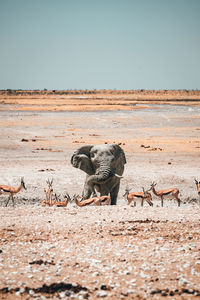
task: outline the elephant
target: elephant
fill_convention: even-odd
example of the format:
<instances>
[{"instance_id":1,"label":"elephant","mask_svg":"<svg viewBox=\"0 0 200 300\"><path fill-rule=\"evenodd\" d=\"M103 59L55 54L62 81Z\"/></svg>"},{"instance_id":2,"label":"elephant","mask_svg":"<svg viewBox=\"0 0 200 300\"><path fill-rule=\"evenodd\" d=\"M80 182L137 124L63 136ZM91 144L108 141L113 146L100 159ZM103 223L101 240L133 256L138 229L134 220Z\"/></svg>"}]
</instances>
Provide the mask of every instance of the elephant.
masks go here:
<instances>
[{"instance_id":1,"label":"elephant","mask_svg":"<svg viewBox=\"0 0 200 300\"><path fill-rule=\"evenodd\" d=\"M75 168L79 168L87 174L83 191L82 195L83 199L88 199L91 195L96 196L96 190L102 196L110 194L111 200L111 205L116 205L118 193L120 185L120 180L122 176L124 169L124 164L126 164L126 158L124 152L120 146L116 144L104 144L100 145L85 145L77 149L74 153L71 158L71 163Z\"/></svg>"}]
</instances>

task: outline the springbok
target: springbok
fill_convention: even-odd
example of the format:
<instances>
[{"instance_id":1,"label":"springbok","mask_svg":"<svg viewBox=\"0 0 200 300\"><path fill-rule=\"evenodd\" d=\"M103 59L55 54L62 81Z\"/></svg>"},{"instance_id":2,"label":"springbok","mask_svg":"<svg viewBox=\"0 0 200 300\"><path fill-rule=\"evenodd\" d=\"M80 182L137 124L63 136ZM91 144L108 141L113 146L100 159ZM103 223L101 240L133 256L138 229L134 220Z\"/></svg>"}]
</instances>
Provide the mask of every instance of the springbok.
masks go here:
<instances>
[{"instance_id":1,"label":"springbok","mask_svg":"<svg viewBox=\"0 0 200 300\"><path fill-rule=\"evenodd\" d=\"M53 201L53 205L57 206L58 207L66 207L68 204L70 200L69 194L67 192L64 196L64 197L66 200L64 201L60 201L60 194L58 197L56 193L55 195L55 200Z\"/></svg>"},{"instance_id":2,"label":"springbok","mask_svg":"<svg viewBox=\"0 0 200 300\"><path fill-rule=\"evenodd\" d=\"M157 196L161 198L161 205L163 208L163 197L167 195L170 195L177 200L178 204L179 207L181 202L181 201L178 197L179 193L179 189L177 188L171 188L163 190L156 191L155 188L155 186L158 184L154 182L151 185L152 192Z\"/></svg>"},{"instance_id":3,"label":"springbok","mask_svg":"<svg viewBox=\"0 0 200 300\"><path fill-rule=\"evenodd\" d=\"M198 194L200 197L200 181L198 182L195 177L195 181L197 189Z\"/></svg>"},{"instance_id":4,"label":"springbok","mask_svg":"<svg viewBox=\"0 0 200 300\"><path fill-rule=\"evenodd\" d=\"M46 182L48 186L44 189L44 191L46 195L46 200L43 200L42 202L42 206L45 206L47 204L50 206L52 206L52 198L53 190L52 186L53 182L53 180L52 178L50 182L49 178Z\"/></svg>"},{"instance_id":5,"label":"springbok","mask_svg":"<svg viewBox=\"0 0 200 300\"><path fill-rule=\"evenodd\" d=\"M130 191L131 189L127 186L125 190L125 194L122 196L124 197L126 196L128 201L128 205L130 205L131 202L134 201L134 206L136 206L136 202L135 198L137 198L141 199L141 206L143 206L144 200L148 202L147 203L151 206L153 206L151 194L149 192L150 189L147 191L146 192L142 186L143 192L136 192L130 193Z\"/></svg>"},{"instance_id":6,"label":"springbok","mask_svg":"<svg viewBox=\"0 0 200 300\"><path fill-rule=\"evenodd\" d=\"M111 202L110 196L99 196L87 199L85 199L81 201L78 200L79 196L74 194L72 202L73 201L80 207L86 206L92 204L92 203L97 206L103 205L101 204L104 203L104 205L110 205L110 200Z\"/></svg>"},{"instance_id":7,"label":"springbok","mask_svg":"<svg viewBox=\"0 0 200 300\"><path fill-rule=\"evenodd\" d=\"M47 202L47 200L46 199L42 201L41 205L44 206L46 206L47 203L49 206L53 206L54 205L58 207L65 207L67 206L70 201L71 203L71 199L68 193L66 192L65 196L64 194L65 201L61 201L60 199L60 195L57 195L56 192L53 196L55 197L54 200L51 198L51 202Z\"/></svg>"},{"instance_id":8,"label":"springbok","mask_svg":"<svg viewBox=\"0 0 200 300\"><path fill-rule=\"evenodd\" d=\"M8 200L6 204L7 207L8 204L11 197L13 204L14 207L14 200L13 195L19 193L22 188L26 190L26 189L23 177L22 176L20 185L16 188L15 188L11 186L4 185L0 185L0 195L3 194L9 194Z\"/></svg>"}]
</instances>

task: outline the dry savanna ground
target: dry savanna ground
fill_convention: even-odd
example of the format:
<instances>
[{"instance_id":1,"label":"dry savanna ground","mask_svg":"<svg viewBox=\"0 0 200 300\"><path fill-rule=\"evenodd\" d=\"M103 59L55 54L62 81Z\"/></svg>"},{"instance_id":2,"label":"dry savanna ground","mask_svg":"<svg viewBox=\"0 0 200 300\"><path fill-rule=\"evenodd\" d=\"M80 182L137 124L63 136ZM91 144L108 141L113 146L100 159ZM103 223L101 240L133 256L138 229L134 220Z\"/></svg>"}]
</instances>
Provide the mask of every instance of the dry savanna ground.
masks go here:
<instances>
[{"instance_id":1,"label":"dry savanna ground","mask_svg":"<svg viewBox=\"0 0 200 300\"><path fill-rule=\"evenodd\" d=\"M200 299L200 218L200 201L194 179L200 180L199 156L200 144L200 91L95 91L19 91L0 91L0 115L1 137L0 144L1 184L11 185L17 187L22 176L28 190L21 190L15 197L15 207L10 203L5 207L8 196L0 195L0 299L119 299ZM99 206L78 207L73 203L69 203L67 207L41 207L41 201L45 198L44 189L48 178L53 180L53 190L63 198L64 192L81 194L84 182L85 174L81 171L72 167L70 161L73 151L85 144L103 144L118 143L123 148L127 159L118 197L117 206ZM176 201L170 198L164 199L164 207L161 207L160 199L152 194L154 204L152 208L145 202L143 208L138 201L136 207L128 205L123 195L127 185L137 192L148 189L153 181L157 182L157 190L176 186L180 191L181 206L178 208Z\"/></svg>"}]
</instances>

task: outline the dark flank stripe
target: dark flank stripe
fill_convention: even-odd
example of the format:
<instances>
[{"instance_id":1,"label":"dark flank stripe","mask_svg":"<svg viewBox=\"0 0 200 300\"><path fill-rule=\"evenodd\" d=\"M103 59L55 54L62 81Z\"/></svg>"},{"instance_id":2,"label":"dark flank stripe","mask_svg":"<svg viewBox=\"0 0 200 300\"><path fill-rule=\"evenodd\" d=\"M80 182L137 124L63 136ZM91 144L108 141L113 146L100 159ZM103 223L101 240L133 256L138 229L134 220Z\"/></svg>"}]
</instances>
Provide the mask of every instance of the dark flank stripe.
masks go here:
<instances>
[{"instance_id":1,"label":"dark flank stripe","mask_svg":"<svg viewBox=\"0 0 200 300\"><path fill-rule=\"evenodd\" d=\"M5 192L10 192L10 191L3 188L0 189Z\"/></svg>"},{"instance_id":2,"label":"dark flank stripe","mask_svg":"<svg viewBox=\"0 0 200 300\"><path fill-rule=\"evenodd\" d=\"M171 191L167 192L169 193L165 192L164 195L167 195L171 193Z\"/></svg>"}]
</instances>

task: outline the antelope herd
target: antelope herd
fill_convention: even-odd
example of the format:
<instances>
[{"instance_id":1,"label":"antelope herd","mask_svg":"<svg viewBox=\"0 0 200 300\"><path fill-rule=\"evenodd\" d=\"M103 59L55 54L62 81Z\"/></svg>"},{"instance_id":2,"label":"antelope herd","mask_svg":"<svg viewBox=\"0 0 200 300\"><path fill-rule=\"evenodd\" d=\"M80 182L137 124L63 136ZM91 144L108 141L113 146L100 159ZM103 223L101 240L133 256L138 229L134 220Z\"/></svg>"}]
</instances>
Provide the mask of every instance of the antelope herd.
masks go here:
<instances>
[{"instance_id":1,"label":"antelope herd","mask_svg":"<svg viewBox=\"0 0 200 300\"><path fill-rule=\"evenodd\" d=\"M50 182L49 178L47 181L47 185L48 185L44 190L46 197L47 198L42 201L41 205L44 206L49 205L47 206L52 206L54 205L58 207L66 207L69 202L74 202L79 206L81 207L86 206L91 204L98 205L98 206L103 204L105 205L109 205L110 203L110 196L105 196L95 197L87 199L81 199L81 201L78 200L79 197L80 196L75 194L72 199L71 199L70 195L66 192L65 196L64 194L64 199L66 200L62 201L60 199L60 194L58 197L56 193L54 195L52 186L53 182L53 178ZM54 199L51 198L55 197L54 198Z\"/></svg>"},{"instance_id":2,"label":"antelope herd","mask_svg":"<svg viewBox=\"0 0 200 300\"><path fill-rule=\"evenodd\" d=\"M70 201L70 203L75 202L76 205L80 207L87 206L92 204L97 206L104 205L110 205L110 196L104 195L106 196L98 196L87 199L80 199L80 196L75 194L71 199L70 195L67 193L63 196L64 200L62 202L60 196L55 193L53 195L53 179L50 181L49 179L46 181L47 185L44 189L45 194L46 198L41 203L42 207L43 206L49 205L47 206L66 207ZM148 190L146 190L142 187L143 192L134 192L130 193L131 189L127 186L125 190L123 197L126 197L129 206L133 202L135 207L138 199L141 201L141 206L143 206L145 200L150 206L153 206L152 197L150 191L152 190L153 194L157 196L161 199L161 205L163 208L163 201L165 196L169 196L177 200L178 206L180 206L181 201L179 197L178 198L179 192L179 188L170 188L162 190L156 190L155 188L156 184L157 183L153 182ZM11 198L14 207L14 195L20 192L21 188L27 190L23 178L21 178L21 182L19 186L15 188L11 186L5 185L0 185L0 195L5 194L9 195L6 205L7 206ZM200 196L200 182L195 178L195 182L197 190L198 195Z\"/></svg>"},{"instance_id":3,"label":"antelope herd","mask_svg":"<svg viewBox=\"0 0 200 300\"><path fill-rule=\"evenodd\" d=\"M125 190L125 195L124 193L123 197L127 196L128 205L133 201L135 207L136 205L136 198L139 199L141 199L141 206L143 206L144 200L148 202L147 203L151 206L153 206L153 204L151 200L152 200L152 197L150 193L149 194L149 190L147 191L144 190L144 188L142 188L143 190L143 192L137 192L129 193L131 189L127 186Z\"/></svg>"}]
</instances>

